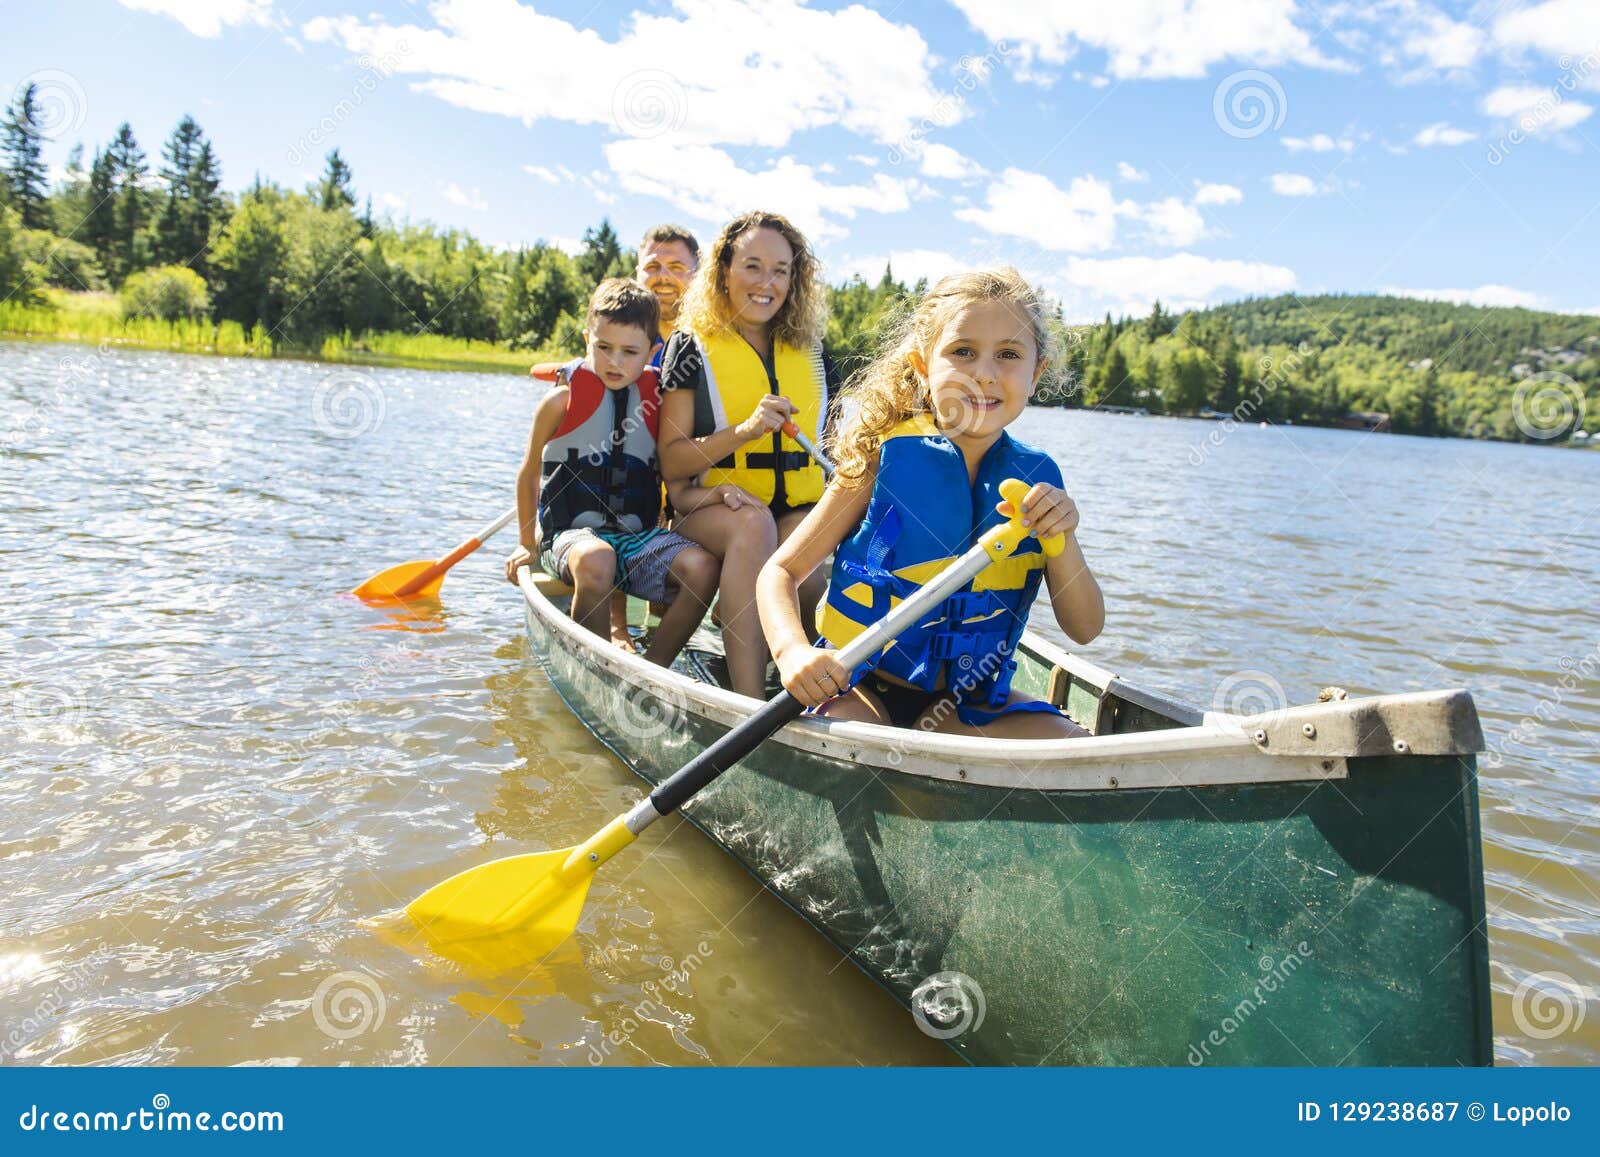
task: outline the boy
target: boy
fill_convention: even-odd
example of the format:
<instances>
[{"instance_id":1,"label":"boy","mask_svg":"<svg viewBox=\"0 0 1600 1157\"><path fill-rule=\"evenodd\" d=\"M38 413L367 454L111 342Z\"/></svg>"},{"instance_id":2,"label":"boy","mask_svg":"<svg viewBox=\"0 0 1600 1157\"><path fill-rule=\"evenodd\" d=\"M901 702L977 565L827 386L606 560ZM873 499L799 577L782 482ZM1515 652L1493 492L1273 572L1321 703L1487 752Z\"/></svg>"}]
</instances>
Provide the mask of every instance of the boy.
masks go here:
<instances>
[{"instance_id":1,"label":"boy","mask_svg":"<svg viewBox=\"0 0 1600 1157\"><path fill-rule=\"evenodd\" d=\"M669 606L644 656L651 662L668 665L693 633L715 593L720 569L715 557L683 536L659 526L661 486L655 448L659 402L655 372L647 367L657 336L660 309L655 295L632 281L611 278L597 287L591 299L585 326L587 357L567 368L567 383L556 387L539 403L517 485L521 545L505 561L508 581L537 554L544 571L573 587L572 617L602 638L608 637L607 608L614 588Z\"/></svg>"}]
</instances>

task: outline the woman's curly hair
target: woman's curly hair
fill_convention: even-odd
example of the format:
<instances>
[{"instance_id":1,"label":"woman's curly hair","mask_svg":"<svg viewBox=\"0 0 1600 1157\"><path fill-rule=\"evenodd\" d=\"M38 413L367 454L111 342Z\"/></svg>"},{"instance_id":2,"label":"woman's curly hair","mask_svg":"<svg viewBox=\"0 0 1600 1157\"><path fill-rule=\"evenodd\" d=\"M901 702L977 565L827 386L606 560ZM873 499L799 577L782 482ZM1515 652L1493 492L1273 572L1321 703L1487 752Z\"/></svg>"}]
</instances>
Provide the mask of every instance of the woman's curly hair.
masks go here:
<instances>
[{"instance_id":1,"label":"woman's curly hair","mask_svg":"<svg viewBox=\"0 0 1600 1157\"><path fill-rule=\"evenodd\" d=\"M827 294L816 254L802 233L785 217L771 212L751 211L734 218L723 229L711 247L708 258L688 290L679 319L679 327L705 339L735 327L738 317L728 295L728 276L736 241L750 230L765 228L775 230L788 242L794 254L788 293L771 324L772 338L796 348L809 349L822 340L827 318Z\"/></svg>"},{"instance_id":2,"label":"woman's curly hair","mask_svg":"<svg viewBox=\"0 0 1600 1157\"><path fill-rule=\"evenodd\" d=\"M945 276L888 328L877 356L851 380L840 401L853 411L839 428L829 447L835 467L834 480L847 490L861 487L872 471L879 447L890 430L908 419L933 412L927 381L913 369L909 355L917 351L926 363L947 322L961 310L979 302L1002 301L1014 307L1029 324L1041 363L1060 366L1058 340L1051 327L1045 301L1013 267L1000 267Z\"/></svg>"}]
</instances>

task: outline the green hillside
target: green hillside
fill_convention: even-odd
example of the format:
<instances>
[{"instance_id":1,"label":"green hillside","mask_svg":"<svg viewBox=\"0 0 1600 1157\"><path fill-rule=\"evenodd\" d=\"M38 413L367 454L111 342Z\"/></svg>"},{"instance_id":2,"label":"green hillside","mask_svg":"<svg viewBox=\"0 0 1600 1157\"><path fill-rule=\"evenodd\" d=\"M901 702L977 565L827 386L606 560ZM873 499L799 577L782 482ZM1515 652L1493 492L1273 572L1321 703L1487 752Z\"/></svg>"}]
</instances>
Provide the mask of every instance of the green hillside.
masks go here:
<instances>
[{"instance_id":1,"label":"green hillside","mask_svg":"<svg viewBox=\"0 0 1600 1157\"><path fill-rule=\"evenodd\" d=\"M1073 372L1079 391L1066 404L1134 406L1176 415L1221 411L1242 420L1334 425L1355 424L1352 413L1387 414L1393 432L1559 443L1600 428L1600 318L1512 308L1489 308L1377 295L1332 295L1301 298L1286 294L1171 316L1157 305L1148 318L1126 318L1074 329Z\"/></svg>"}]
</instances>

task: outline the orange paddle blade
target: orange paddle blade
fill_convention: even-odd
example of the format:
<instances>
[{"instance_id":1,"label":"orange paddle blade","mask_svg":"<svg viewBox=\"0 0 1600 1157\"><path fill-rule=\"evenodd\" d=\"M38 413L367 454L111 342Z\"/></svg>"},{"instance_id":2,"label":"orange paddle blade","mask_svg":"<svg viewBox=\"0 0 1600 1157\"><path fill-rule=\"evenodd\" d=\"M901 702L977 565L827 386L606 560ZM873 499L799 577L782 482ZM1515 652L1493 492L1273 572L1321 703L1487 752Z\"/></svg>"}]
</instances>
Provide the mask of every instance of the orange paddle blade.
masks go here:
<instances>
[{"instance_id":1,"label":"orange paddle blade","mask_svg":"<svg viewBox=\"0 0 1600 1157\"><path fill-rule=\"evenodd\" d=\"M417 590L408 592L403 596L397 593L428 570L437 566L436 560L419 560L405 563L386 569L357 586L351 593L365 601L380 602L390 602L405 598L427 598L436 596L442 584L444 576L443 571Z\"/></svg>"}]
</instances>

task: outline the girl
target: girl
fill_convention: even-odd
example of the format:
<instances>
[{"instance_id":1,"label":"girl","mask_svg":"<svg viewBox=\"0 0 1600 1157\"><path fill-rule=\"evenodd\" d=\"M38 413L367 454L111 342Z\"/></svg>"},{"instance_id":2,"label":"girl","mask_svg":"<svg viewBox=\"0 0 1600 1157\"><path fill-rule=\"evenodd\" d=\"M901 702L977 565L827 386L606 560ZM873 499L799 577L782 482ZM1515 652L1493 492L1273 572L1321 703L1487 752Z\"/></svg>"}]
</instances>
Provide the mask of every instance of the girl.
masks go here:
<instances>
[{"instance_id":1,"label":"girl","mask_svg":"<svg viewBox=\"0 0 1600 1157\"><path fill-rule=\"evenodd\" d=\"M663 358L659 453L662 475L669 483L704 476L704 484L722 499L678 517L675 528L722 560L718 612L734 691L764 699L767 654L755 602L757 575L776 547L797 527L825 489L822 471L799 444L780 432L790 420L814 442L821 443L836 384L832 367L820 344L826 315L826 294L814 254L804 236L783 216L755 211L736 218L723 229L690 289ZM801 587L799 597L813 608L821 594L820 578Z\"/></svg>"},{"instance_id":2,"label":"girl","mask_svg":"<svg viewBox=\"0 0 1600 1157\"><path fill-rule=\"evenodd\" d=\"M820 502L760 572L760 618L786 690L832 718L1009 738L1048 738L1086 734L1053 707L1010 690L1014 652L1043 574L1057 622L1074 642L1089 643L1104 626L1103 596L1073 536L1080 518L1055 462L1005 431L1023 412L1051 358L1052 343L1041 301L1015 270L1007 268L945 277L921 300L896 341L867 368L852 392L860 407L833 449L837 473ZM1020 511L1032 534L1010 559L998 563L886 649L872 668L850 673L837 662L834 651L974 543L980 533L1012 514L997 489L1010 476L1032 484ZM796 589L832 552L836 556L819 624L824 646L812 646L802 626ZM1037 539L1065 534L1067 547L1047 564Z\"/></svg>"}]
</instances>

